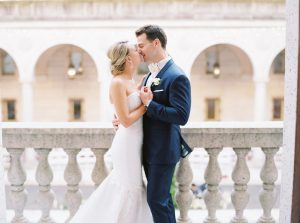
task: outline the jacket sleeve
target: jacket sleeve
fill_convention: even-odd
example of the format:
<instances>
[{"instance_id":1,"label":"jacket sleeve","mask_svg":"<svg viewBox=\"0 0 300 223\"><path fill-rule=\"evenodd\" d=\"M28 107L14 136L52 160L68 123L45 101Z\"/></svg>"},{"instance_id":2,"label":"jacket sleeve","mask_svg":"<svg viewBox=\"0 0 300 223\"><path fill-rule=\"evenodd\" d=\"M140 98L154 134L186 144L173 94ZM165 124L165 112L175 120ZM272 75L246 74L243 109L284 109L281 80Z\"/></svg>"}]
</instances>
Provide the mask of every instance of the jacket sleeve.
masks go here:
<instances>
[{"instance_id":1,"label":"jacket sleeve","mask_svg":"<svg viewBox=\"0 0 300 223\"><path fill-rule=\"evenodd\" d=\"M150 118L174 124L183 125L187 123L189 117L191 106L191 90L190 83L188 79L185 75L179 75L171 84L169 91L169 106L166 106L152 100L148 107L146 115Z\"/></svg>"}]
</instances>

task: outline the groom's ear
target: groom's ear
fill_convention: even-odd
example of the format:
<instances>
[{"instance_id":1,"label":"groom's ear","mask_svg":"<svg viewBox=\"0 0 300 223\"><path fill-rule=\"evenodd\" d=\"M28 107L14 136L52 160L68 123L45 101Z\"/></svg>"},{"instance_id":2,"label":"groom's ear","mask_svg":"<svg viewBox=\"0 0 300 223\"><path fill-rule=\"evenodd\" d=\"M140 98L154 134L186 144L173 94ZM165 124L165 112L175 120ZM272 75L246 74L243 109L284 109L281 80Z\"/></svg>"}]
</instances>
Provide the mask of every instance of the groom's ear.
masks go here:
<instances>
[{"instance_id":1,"label":"groom's ear","mask_svg":"<svg viewBox=\"0 0 300 223\"><path fill-rule=\"evenodd\" d=\"M154 47L155 46L160 46L161 44L159 39L157 38L153 40Z\"/></svg>"}]
</instances>

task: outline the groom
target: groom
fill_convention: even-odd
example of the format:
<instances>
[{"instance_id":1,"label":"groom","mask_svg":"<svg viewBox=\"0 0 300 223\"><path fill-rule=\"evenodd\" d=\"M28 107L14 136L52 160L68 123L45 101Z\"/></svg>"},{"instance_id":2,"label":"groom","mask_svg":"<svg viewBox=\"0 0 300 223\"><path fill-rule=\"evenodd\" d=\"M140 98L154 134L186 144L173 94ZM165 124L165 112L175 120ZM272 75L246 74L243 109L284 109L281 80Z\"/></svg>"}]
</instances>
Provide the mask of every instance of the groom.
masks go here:
<instances>
[{"instance_id":1,"label":"groom","mask_svg":"<svg viewBox=\"0 0 300 223\"><path fill-rule=\"evenodd\" d=\"M159 26L153 25L148 25L138 29L136 32L137 41L139 53L143 56L145 62L149 63L150 74L144 79L144 86L142 87L140 97L147 110L143 118L143 130L144 134L143 147L143 164L148 182L147 187L147 200L151 210L155 223L176 223L174 207L170 193L170 189L176 164L179 160L181 156L181 146L184 142L181 136L179 125L185 125L189 118L191 103L191 95L190 82L185 74L174 62L168 55L166 51L167 39L165 32Z\"/></svg>"}]
</instances>

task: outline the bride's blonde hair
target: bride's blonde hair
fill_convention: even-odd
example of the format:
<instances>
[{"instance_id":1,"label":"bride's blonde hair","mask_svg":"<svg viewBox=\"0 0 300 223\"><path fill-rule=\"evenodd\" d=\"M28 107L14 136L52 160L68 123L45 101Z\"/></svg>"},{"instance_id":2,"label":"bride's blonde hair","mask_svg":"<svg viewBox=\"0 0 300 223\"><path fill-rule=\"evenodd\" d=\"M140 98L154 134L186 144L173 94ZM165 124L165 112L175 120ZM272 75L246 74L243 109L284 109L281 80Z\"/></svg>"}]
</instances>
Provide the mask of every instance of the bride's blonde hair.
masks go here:
<instances>
[{"instance_id":1,"label":"bride's blonde hair","mask_svg":"<svg viewBox=\"0 0 300 223\"><path fill-rule=\"evenodd\" d=\"M129 54L129 48L128 41L122 41L114 44L108 49L107 55L108 57L111 61L111 66L110 68L112 75L116 76L123 72L125 69L126 56Z\"/></svg>"}]
</instances>

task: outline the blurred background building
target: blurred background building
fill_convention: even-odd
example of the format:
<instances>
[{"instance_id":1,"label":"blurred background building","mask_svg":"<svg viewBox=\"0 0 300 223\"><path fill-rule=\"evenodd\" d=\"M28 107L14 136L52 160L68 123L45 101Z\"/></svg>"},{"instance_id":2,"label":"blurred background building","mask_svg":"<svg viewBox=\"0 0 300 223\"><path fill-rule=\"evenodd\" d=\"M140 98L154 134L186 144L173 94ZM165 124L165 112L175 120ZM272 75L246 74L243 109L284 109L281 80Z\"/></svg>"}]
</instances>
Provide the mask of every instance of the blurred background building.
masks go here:
<instances>
[{"instance_id":1,"label":"blurred background building","mask_svg":"<svg viewBox=\"0 0 300 223\"><path fill-rule=\"evenodd\" d=\"M140 26L150 23L158 24L164 28L168 36L168 51L175 61L188 75L192 83L192 112L190 121L270 121L283 119L284 56L285 25L283 1L275 0L256 1L252 0L212 1L186 1L89 1L1 1L0 14L1 25L0 30L0 81L2 113L2 121L66 122L71 121L111 121L110 106L108 100L108 87L111 76L106 55L106 51L111 44L120 40L135 40L134 31ZM139 73L148 72L144 68Z\"/></svg>"}]
</instances>

